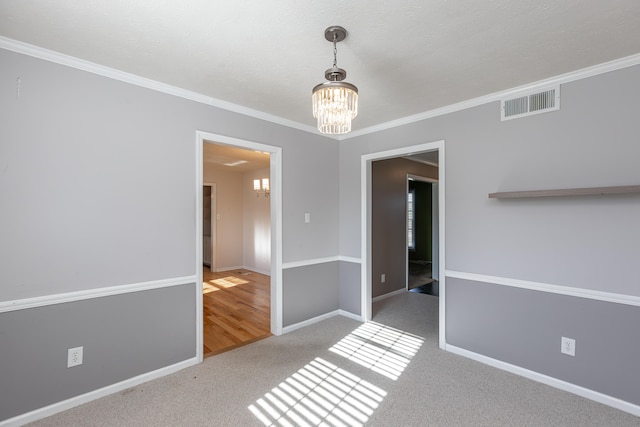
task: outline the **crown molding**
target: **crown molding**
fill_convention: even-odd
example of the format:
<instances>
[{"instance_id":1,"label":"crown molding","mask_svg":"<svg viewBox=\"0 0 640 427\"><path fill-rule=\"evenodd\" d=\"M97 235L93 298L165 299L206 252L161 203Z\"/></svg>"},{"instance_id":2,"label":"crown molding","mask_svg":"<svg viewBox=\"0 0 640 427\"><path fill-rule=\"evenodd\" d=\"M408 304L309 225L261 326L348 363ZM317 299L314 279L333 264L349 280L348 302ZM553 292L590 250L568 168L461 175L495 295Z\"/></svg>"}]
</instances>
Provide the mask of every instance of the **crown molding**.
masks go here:
<instances>
[{"instance_id":1,"label":"crown molding","mask_svg":"<svg viewBox=\"0 0 640 427\"><path fill-rule=\"evenodd\" d=\"M314 127L263 112L198 93L149 79L71 56L37 46L0 36L0 48L62 65L138 86L229 111L292 128L319 135L324 136Z\"/></svg>"},{"instance_id":2,"label":"crown molding","mask_svg":"<svg viewBox=\"0 0 640 427\"><path fill-rule=\"evenodd\" d=\"M327 138L341 141L417 122L489 103L527 91L535 90L541 87L566 83L633 66L640 64L640 53L535 82L442 107L354 131L346 135L323 135L314 127L260 111L191 91L142 77L37 46L0 36L0 48L110 78L153 90L251 117L303 131Z\"/></svg>"},{"instance_id":3,"label":"crown molding","mask_svg":"<svg viewBox=\"0 0 640 427\"><path fill-rule=\"evenodd\" d=\"M614 71L640 64L640 53L593 66L534 82L464 101L391 121L354 131L340 138L340 140L344 140L393 128L455 112L478 106L510 97L515 96L523 92L533 91L550 86L563 84Z\"/></svg>"}]
</instances>

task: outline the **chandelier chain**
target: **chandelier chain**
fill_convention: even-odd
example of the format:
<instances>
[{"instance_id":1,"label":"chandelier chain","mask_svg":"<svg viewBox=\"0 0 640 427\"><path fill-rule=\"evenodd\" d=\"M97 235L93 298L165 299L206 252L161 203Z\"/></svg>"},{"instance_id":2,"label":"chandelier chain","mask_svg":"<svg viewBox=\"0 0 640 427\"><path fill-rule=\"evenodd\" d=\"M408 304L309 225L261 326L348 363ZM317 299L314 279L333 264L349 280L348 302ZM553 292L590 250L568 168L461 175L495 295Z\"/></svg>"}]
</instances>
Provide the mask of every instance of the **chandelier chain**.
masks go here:
<instances>
[{"instance_id":1,"label":"chandelier chain","mask_svg":"<svg viewBox=\"0 0 640 427\"><path fill-rule=\"evenodd\" d=\"M333 56L334 54L333 68L337 68L337 35L334 31L333 38Z\"/></svg>"}]
</instances>

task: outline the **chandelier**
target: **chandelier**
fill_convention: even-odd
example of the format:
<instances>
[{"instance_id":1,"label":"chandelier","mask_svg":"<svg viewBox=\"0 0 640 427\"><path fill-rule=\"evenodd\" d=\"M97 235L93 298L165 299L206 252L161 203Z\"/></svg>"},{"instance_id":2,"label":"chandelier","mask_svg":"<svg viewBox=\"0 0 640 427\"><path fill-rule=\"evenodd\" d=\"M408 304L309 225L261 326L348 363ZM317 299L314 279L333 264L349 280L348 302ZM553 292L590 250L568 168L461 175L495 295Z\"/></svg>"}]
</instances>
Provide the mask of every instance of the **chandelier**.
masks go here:
<instances>
[{"instance_id":1,"label":"chandelier","mask_svg":"<svg viewBox=\"0 0 640 427\"><path fill-rule=\"evenodd\" d=\"M333 42L333 52L334 58L333 67L325 71L325 77L328 81L315 86L312 91L313 117L317 119L317 126L319 131L324 134L343 134L351 131L351 120L357 116L358 110L358 88L354 85L343 81L346 77L346 70L337 67L337 43L345 39L347 34L346 30L339 26L331 26L325 30L325 37L328 41Z\"/></svg>"}]
</instances>

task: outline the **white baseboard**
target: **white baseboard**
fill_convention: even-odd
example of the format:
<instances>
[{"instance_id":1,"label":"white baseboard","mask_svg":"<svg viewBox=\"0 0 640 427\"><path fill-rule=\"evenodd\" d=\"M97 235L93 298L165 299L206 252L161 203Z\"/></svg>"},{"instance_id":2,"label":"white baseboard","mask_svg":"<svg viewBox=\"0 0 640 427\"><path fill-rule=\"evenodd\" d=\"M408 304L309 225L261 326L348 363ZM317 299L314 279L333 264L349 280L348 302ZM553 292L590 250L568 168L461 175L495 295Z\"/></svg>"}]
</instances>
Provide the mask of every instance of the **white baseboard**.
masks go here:
<instances>
[{"instance_id":1,"label":"white baseboard","mask_svg":"<svg viewBox=\"0 0 640 427\"><path fill-rule=\"evenodd\" d=\"M45 407L34 410L0 422L0 427L15 427L39 420L72 408L92 401L127 389L149 381L163 377L199 363L196 357L147 373L128 379L124 381L101 388Z\"/></svg>"},{"instance_id":2,"label":"white baseboard","mask_svg":"<svg viewBox=\"0 0 640 427\"><path fill-rule=\"evenodd\" d=\"M340 314L338 309L331 312L300 322L283 328L283 334L289 333L301 328L305 327L336 316Z\"/></svg>"},{"instance_id":3,"label":"white baseboard","mask_svg":"<svg viewBox=\"0 0 640 427\"><path fill-rule=\"evenodd\" d=\"M296 330L319 322L339 315L353 319L353 320L362 321L361 316L342 310L336 310L295 324L283 328L283 334L295 331Z\"/></svg>"},{"instance_id":4,"label":"white baseboard","mask_svg":"<svg viewBox=\"0 0 640 427\"><path fill-rule=\"evenodd\" d=\"M352 263L361 264L362 262L361 258L358 258L346 256L338 256L339 260L342 261Z\"/></svg>"},{"instance_id":5,"label":"white baseboard","mask_svg":"<svg viewBox=\"0 0 640 427\"><path fill-rule=\"evenodd\" d=\"M378 296L379 297L372 298L372 303L373 303L401 294L408 292L406 288L402 288L395 291L393 291L389 293Z\"/></svg>"},{"instance_id":6,"label":"white baseboard","mask_svg":"<svg viewBox=\"0 0 640 427\"><path fill-rule=\"evenodd\" d=\"M339 315L361 322L363 322L362 316L343 310L338 310L339 314Z\"/></svg>"},{"instance_id":7,"label":"white baseboard","mask_svg":"<svg viewBox=\"0 0 640 427\"><path fill-rule=\"evenodd\" d=\"M216 272L223 272L242 269L245 267L243 266L229 266L231 267L226 267L216 268Z\"/></svg>"},{"instance_id":8,"label":"white baseboard","mask_svg":"<svg viewBox=\"0 0 640 427\"><path fill-rule=\"evenodd\" d=\"M216 272L224 272L238 270L246 270L257 273L262 274L269 276L272 274L269 270L262 270L254 267L242 266L233 266L231 267L224 267L218 268L217 267Z\"/></svg>"},{"instance_id":9,"label":"white baseboard","mask_svg":"<svg viewBox=\"0 0 640 427\"><path fill-rule=\"evenodd\" d=\"M623 400L552 377L495 359L451 345L445 344L445 350L450 352L482 363L556 388L603 404L631 414L636 416L640 416L640 406L631 403Z\"/></svg>"},{"instance_id":10,"label":"white baseboard","mask_svg":"<svg viewBox=\"0 0 640 427\"><path fill-rule=\"evenodd\" d=\"M261 274L268 276L271 276L271 274L270 270L265 270L259 269L255 267L250 267L246 266L242 268L244 269L253 272Z\"/></svg>"}]
</instances>

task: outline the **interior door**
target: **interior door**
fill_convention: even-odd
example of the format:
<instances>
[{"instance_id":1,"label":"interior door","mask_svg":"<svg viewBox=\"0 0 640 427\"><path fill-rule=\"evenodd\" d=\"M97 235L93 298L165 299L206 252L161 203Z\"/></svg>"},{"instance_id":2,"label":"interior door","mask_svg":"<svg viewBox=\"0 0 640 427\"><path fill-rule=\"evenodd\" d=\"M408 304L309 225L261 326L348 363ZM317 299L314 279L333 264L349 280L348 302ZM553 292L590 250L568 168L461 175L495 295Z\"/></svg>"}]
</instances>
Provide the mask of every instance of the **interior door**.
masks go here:
<instances>
[{"instance_id":1,"label":"interior door","mask_svg":"<svg viewBox=\"0 0 640 427\"><path fill-rule=\"evenodd\" d=\"M216 243L216 203L216 189L215 184L205 184L203 187L203 237L202 241L203 247L203 264L209 267L212 271L216 271L215 255Z\"/></svg>"}]
</instances>

